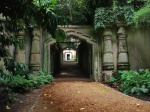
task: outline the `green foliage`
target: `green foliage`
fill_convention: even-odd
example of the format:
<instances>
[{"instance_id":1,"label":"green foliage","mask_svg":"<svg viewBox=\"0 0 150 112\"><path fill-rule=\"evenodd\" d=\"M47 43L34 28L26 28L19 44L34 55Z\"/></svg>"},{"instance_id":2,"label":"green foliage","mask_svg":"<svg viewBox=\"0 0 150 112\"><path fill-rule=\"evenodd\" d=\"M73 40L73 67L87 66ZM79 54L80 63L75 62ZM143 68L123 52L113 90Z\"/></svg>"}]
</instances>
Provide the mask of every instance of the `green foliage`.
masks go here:
<instances>
[{"instance_id":1,"label":"green foliage","mask_svg":"<svg viewBox=\"0 0 150 112\"><path fill-rule=\"evenodd\" d=\"M63 41L68 37L65 32L61 29L58 28L55 33L55 38L57 42L59 41Z\"/></svg>"},{"instance_id":2,"label":"green foliage","mask_svg":"<svg viewBox=\"0 0 150 112\"><path fill-rule=\"evenodd\" d=\"M29 27L32 28L35 26L37 26L41 27L46 30L51 34L54 35L58 25L59 21L58 17L53 11L54 4L56 4L56 0L24 0L22 3L22 0L3 0L1 1L0 14L2 14L8 20L11 22L14 28L14 30L18 28L18 22L20 22L28 29ZM40 2L40 3L37 2L41 1ZM37 5L38 4L40 5Z\"/></svg>"},{"instance_id":3,"label":"green foliage","mask_svg":"<svg viewBox=\"0 0 150 112\"><path fill-rule=\"evenodd\" d=\"M44 85L45 84L47 84L52 82L53 76L45 72L41 71L38 72L38 75L35 76L34 74L30 74L28 78L32 83L35 88L38 88Z\"/></svg>"},{"instance_id":4,"label":"green foliage","mask_svg":"<svg viewBox=\"0 0 150 112\"><path fill-rule=\"evenodd\" d=\"M1 70L0 75L0 95L2 96L1 100L2 98L2 102L9 102L13 100L14 100L14 94L11 88L11 82L13 77L12 73L6 70L3 71L3 73L1 69L0 72Z\"/></svg>"},{"instance_id":5,"label":"green foliage","mask_svg":"<svg viewBox=\"0 0 150 112\"><path fill-rule=\"evenodd\" d=\"M1 89L0 90L0 94L2 94L6 96L5 100L9 101L13 100L11 99L16 97L14 97L14 92L20 92L22 93L27 92L35 88L39 88L46 84L51 83L53 78L52 75L49 74L45 72L41 71L39 71L37 75L33 74L27 74L28 77L27 78L21 74L18 74L14 76L13 77L12 73L7 70L4 70L3 75L1 72L0 77L0 85Z\"/></svg>"},{"instance_id":6,"label":"green foliage","mask_svg":"<svg viewBox=\"0 0 150 112\"><path fill-rule=\"evenodd\" d=\"M8 58L4 59L5 68L9 71L13 72L12 73L12 75L20 75L25 76L29 71L29 69L27 65L23 63L16 62L12 59L6 59Z\"/></svg>"},{"instance_id":7,"label":"green foliage","mask_svg":"<svg viewBox=\"0 0 150 112\"><path fill-rule=\"evenodd\" d=\"M41 6L47 6L48 8L49 4L51 6L56 4L57 3L56 0L33 0L33 3L38 6L40 7ZM50 7L49 6L49 8L50 8Z\"/></svg>"},{"instance_id":8,"label":"green foliage","mask_svg":"<svg viewBox=\"0 0 150 112\"><path fill-rule=\"evenodd\" d=\"M97 8L95 12L95 16L94 20L95 28L96 29L103 27L105 27L105 24L109 23L110 24L114 24L120 21L123 21L127 23L127 25L129 25L133 23L133 19L134 11L133 7L129 6L125 6L121 7L117 7L113 8L115 9L106 7L98 8Z\"/></svg>"},{"instance_id":9,"label":"green foliage","mask_svg":"<svg viewBox=\"0 0 150 112\"><path fill-rule=\"evenodd\" d=\"M88 14L87 5L85 1L86 0L57 0L58 4L55 6L54 11L59 15L62 17L63 17L63 19L61 23L74 24L86 24L88 21L86 15Z\"/></svg>"},{"instance_id":10,"label":"green foliage","mask_svg":"<svg viewBox=\"0 0 150 112\"><path fill-rule=\"evenodd\" d=\"M97 10L96 8L94 21L95 27L95 29L102 27L105 27L105 23L114 23L115 21L115 15L113 14L113 10L109 8L98 8Z\"/></svg>"},{"instance_id":11,"label":"green foliage","mask_svg":"<svg viewBox=\"0 0 150 112\"><path fill-rule=\"evenodd\" d=\"M146 69L147 70L132 71L134 70L119 72L120 77L114 78L116 77L112 77L110 80L110 82L116 83L116 81L119 85L119 89L125 93L126 94L134 94L139 95L146 94L150 94L150 71Z\"/></svg>"},{"instance_id":12,"label":"green foliage","mask_svg":"<svg viewBox=\"0 0 150 112\"><path fill-rule=\"evenodd\" d=\"M13 77L13 78L11 82L11 87L13 91L20 92L26 92L33 88L33 84L31 80L27 80L25 77L18 75L14 76Z\"/></svg>"},{"instance_id":13,"label":"green foliage","mask_svg":"<svg viewBox=\"0 0 150 112\"><path fill-rule=\"evenodd\" d=\"M141 0L141 4L138 8L138 9L135 13L134 18L134 22L135 22L137 26L150 26L149 22L150 23L149 18L150 20L150 18L149 14L150 16L150 0L145 0L143 1Z\"/></svg>"},{"instance_id":14,"label":"green foliage","mask_svg":"<svg viewBox=\"0 0 150 112\"><path fill-rule=\"evenodd\" d=\"M147 5L143 7L135 13L134 20L135 21L137 25L142 26L142 25L145 21L146 25L149 25L150 21L149 22L150 18L150 15L149 17L150 13L150 3L147 4Z\"/></svg>"},{"instance_id":15,"label":"green foliage","mask_svg":"<svg viewBox=\"0 0 150 112\"><path fill-rule=\"evenodd\" d=\"M37 76L34 81L34 79L29 79L30 76L28 72L29 72L28 66L24 64L15 62L12 58L11 53L10 55L8 47L12 45L17 46L18 44L21 49L22 45L20 44L24 44L24 40L20 39L18 39L18 34L19 32L24 30L26 31L30 30L36 26L42 27L42 28L46 30L55 37L55 32L57 28L58 23L60 23L58 16L53 12L53 5L57 4L56 3L56 0L50 0L52 1L46 0L39 0L40 2L41 1L38 6L36 3L37 0L1 0L0 9L0 16L4 16L4 20L0 20L0 61L1 59L4 61L4 65L3 69L0 69L0 88L1 86L0 94L5 93L7 97L8 96L15 91L21 91L19 92L27 91L33 88L34 87L42 85L46 83L51 82L53 76L49 75L37 75ZM44 3L45 1L50 3ZM32 82L38 82L36 84Z\"/></svg>"}]
</instances>

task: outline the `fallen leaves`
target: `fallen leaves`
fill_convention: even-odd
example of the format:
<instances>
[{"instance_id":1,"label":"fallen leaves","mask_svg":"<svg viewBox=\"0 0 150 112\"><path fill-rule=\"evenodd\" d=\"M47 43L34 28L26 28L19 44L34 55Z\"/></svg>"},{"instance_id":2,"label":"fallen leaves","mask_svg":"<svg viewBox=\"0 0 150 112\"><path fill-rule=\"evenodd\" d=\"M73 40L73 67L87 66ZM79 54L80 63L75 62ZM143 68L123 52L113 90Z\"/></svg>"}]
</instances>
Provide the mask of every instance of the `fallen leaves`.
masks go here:
<instances>
[{"instance_id":1,"label":"fallen leaves","mask_svg":"<svg viewBox=\"0 0 150 112\"><path fill-rule=\"evenodd\" d=\"M86 108L80 108L80 111L84 110Z\"/></svg>"},{"instance_id":2,"label":"fallen leaves","mask_svg":"<svg viewBox=\"0 0 150 112\"><path fill-rule=\"evenodd\" d=\"M49 96L47 97L51 97L51 95L44 93L46 94L43 94L44 97Z\"/></svg>"},{"instance_id":3,"label":"fallen leaves","mask_svg":"<svg viewBox=\"0 0 150 112\"><path fill-rule=\"evenodd\" d=\"M44 107L45 111L47 108L48 107Z\"/></svg>"},{"instance_id":4,"label":"fallen leaves","mask_svg":"<svg viewBox=\"0 0 150 112\"><path fill-rule=\"evenodd\" d=\"M6 104L6 109L9 110L11 108L7 105Z\"/></svg>"},{"instance_id":5,"label":"fallen leaves","mask_svg":"<svg viewBox=\"0 0 150 112\"><path fill-rule=\"evenodd\" d=\"M139 107L141 105L137 103L136 106Z\"/></svg>"},{"instance_id":6,"label":"fallen leaves","mask_svg":"<svg viewBox=\"0 0 150 112\"><path fill-rule=\"evenodd\" d=\"M77 91L78 95L80 92L81 91Z\"/></svg>"},{"instance_id":7,"label":"fallen leaves","mask_svg":"<svg viewBox=\"0 0 150 112\"><path fill-rule=\"evenodd\" d=\"M47 96L47 94L44 94L44 96Z\"/></svg>"}]
</instances>

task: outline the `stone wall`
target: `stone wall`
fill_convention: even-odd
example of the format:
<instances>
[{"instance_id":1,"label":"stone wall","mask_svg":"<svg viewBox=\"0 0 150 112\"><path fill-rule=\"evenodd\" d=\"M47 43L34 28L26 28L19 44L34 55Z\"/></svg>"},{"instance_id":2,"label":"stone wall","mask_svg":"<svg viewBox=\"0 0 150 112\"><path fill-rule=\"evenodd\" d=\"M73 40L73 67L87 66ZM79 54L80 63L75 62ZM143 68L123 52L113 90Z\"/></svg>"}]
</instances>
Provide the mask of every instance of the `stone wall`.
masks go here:
<instances>
[{"instance_id":1,"label":"stone wall","mask_svg":"<svg viewBox=\"0 0 150 112\"><path fill-rule=\"evenodd\" d=\"M126 70L130 69L134 70L143 69L150 69L150 51L149 53L150 47L150 28L136 28L133 26L128 27L125 25L124 24L122 29L121 26L117 25L119 26L111 26L107 27L104 29L100 29L97 34L98 38L100 38L99 41L99 46L102 48L99 48L101 52L100 52L102 63L101 62L102 67L103 79L107 79L107 77L111 76L113 72L115 72L119 70ZM114 69L110 70L106 68L110 67L111 61L113 61ZM111 51L110 46L112 46L113 56L113 60L109 57L112 57L112 56L108 56L108 60L106 55L111 55ZM108 53L108 48L110 49ZM112 34L112 35L109 34L113 33ZM118 67L120 66L121 68Z\"/></svg>"},{"instance_id":2,"label":"stone wall","mask_svg":"<svg viewBox=\"0 0 150 112\"><path fill-rule=\"evenodd\" d=\"M150 69L150 51L149 53L150 47L150 28L136 28L133 26L128 27L124 25L124 26L117 25L115 26L109 26L104 29L101 29L94 33L94 28L90 26L74 26L60 27L65 31L68 36L73 36L80 39L84 43L79 46L79 63L83 69L90 76L93 81L101 81L103 77L105 80L107 73L110 77L114 71L115 72L120 69L124 70L132 69L142 69L140 68L146 69L146 68ZM37 71L41 69L50 72L54 72L58 70L61 64L62 59L61 52L63 51L55 51L55 45L56 41L52 37L51 35L39 28L34 28L33 30L27 33L21 31L18 35L18 38L26 38L25 49L23 50L16 48L13 46L9 46L12 56L16 61L25 63L30 66L32 70ZM87 52L81 52L85 50Z\"/></svg>"},{"instance_id":3,"label":"stone wall","mask_svg":"<svg viewBox=\"0 0 150 112\"><path fill-rule=\"evenodd\" d=\"M150 28L136 28L132 26L128 28L128 46L129 52L130 68L133 69L139 69L143 68L146 69L146 68L150 69Z\"/></svg>"}]
</instances>

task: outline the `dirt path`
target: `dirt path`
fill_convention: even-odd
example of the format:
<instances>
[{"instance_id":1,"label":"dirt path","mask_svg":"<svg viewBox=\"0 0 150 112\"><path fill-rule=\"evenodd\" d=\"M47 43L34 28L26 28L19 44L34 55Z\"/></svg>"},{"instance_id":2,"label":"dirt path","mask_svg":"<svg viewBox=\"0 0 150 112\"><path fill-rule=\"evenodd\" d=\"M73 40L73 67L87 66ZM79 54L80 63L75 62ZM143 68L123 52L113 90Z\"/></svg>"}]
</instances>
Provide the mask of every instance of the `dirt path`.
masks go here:
<instances>
[{"instance_id":1,"label":"dirt path","mask_svg":"<svg viewBox=\"0 0 150 112\"><path fill-rule=\"evenodd\" d=\"M89 78L80 70L79 69L76 63L64 63L66 64L62 66L62 71L58 74L53 83L49 85L47 85L41 89L33 91L33 92L26 95L22 95L20 96L18 101L11 106L10 105L11 109L3 111L1 109L0 112L7 112L150 112L150 102L137 99L123 94L100 83L96 82L91 82Z\"/></svg>"},{"instance_id":2,"label":"dirt path","mask_svg":"<svg viewBox=\"0 0 150 112\"><path fill-rule=\"evenodd\" d=\"M43 90L43 92L37 104L33 110L33 112L81 112L79 111L88 112L150 112L150 103L145 101L139 100L128 96L116 91L101 84L100 83L83 81L63 81L61 82L55 82L51 85L47 85Z\"/></svg>"},{"instance_id":3,"label":"dirt path","mask_svg":"<svg viewBox=\"0 0 150 112\"><path fill-rule=\"evenodd\" d=\"M33 112L81 112L79 111L88 112L150 112L150 102L144 101L125 95L106 86L97 82L90 82L89 78L86 78L84 73L79 70L78 69L76 63L72 63L72 66L70 63L66 63L62 68L62 72L59 74L57 74L58 76L51 85L48 85L44 88L40 98L39 98L38 102L33 109Z\"/></svg>"},{"instance_id":4,"label":"dirt path","mask_svg":"<svg viewBox=\"0 0 150 112\"><path fill-rule=\"evenodd\" d=\"M61 70L62 71L54 76L58 79L59 78L63 79L63 78L67 79L65 78L90 78L90 76L83 72L80 67L79 67L77 62L64 62L63 64L62 62Z\"/></svg>"}]
</instances>

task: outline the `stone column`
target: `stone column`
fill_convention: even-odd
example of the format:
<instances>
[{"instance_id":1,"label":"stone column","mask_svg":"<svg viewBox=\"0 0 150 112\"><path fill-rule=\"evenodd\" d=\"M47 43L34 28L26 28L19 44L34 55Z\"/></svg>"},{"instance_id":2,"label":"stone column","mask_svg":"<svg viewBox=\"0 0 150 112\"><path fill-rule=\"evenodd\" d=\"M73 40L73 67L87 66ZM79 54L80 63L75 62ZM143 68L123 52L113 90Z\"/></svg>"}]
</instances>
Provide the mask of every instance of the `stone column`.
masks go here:
<instances>
[{"instance_id":1,"label":"stone column","mask_svg":"<svg viewBox=\"0 0 150 112\"><path fill-rule=\"evenodd\" d=\"M0 69L1 71L4 67L4 62L2 57L0 57ZM3 26L4 23L1 23L0 26L0 27L4 27ZM0 14L0 20L2 20L2 14ZM2 34L2 30L0 30L0 34ZM1 47L2 43L0 40L0 45Z\"/></svg>"},{"instance_id":2,"label":"stone column","mask_svg":"<svg viewBox=\"0 0 150 112\"><path fill-rule=\"evenodd\" d=\"M103 60L102 69L103 67L104 80L106 81L112 76L114 68L114 59L113 55L112 40L112 32L110 31L106 31L108 30L104 31L103 36Z\"/></svg>"},{"instance_id":3,"label":"stone column","mask_svg":"<svg viewBox=\"0 0 150 112\"><path fill-rule=\"evenodd\" d=\"M118 62L117 66L118 70L128 70L130 68L129 65L128 55L127 42L127 35L126 31L124 27L120 26L118 32L117 31L118 39Z\"/></svg>"},{"instance_id":4,"label":"stone column","mask_svg":"<svg viewBox=\"0 0 150 112\"><path fill-rule=\"evenodd\" d=\"M41 68L41 62L40 47L40 30L38 28L34 28L32 32L33 37L32 40L31 50L30 61L30 65L29 65L31 70L37 72L35 71L39 71Z\"/></svg>"},{"instance_id":5,"label":"stone column","mask_svg":"<svg viewBox=\"0 0 150 112\"><path fill-rule=\"evenodd\" d=\"M103 70L113 70L114 68L114 61L113 54L112 43L111 38L112 40L112 35L111 31L105 31L103 34L103 40L104 38L103 43L104 43L103 46Z\"/></svg>"},{"instance_id":6,"label":"stone column","mask_svg":"<svg viewBox=\"0 0 150 112\"><path fill-rule=\"evenodd\" d=\"M25 63L25 48L24 50L25 43L21 43L24 44L20 46L23 46L22 49L18 46L20 45L18 43L15 50L15 61L18 62ZM18 38L19 40L23 40L25 35L25 32L24 31L20 31L18 34Z\"/></svg>"}]
</instances>

